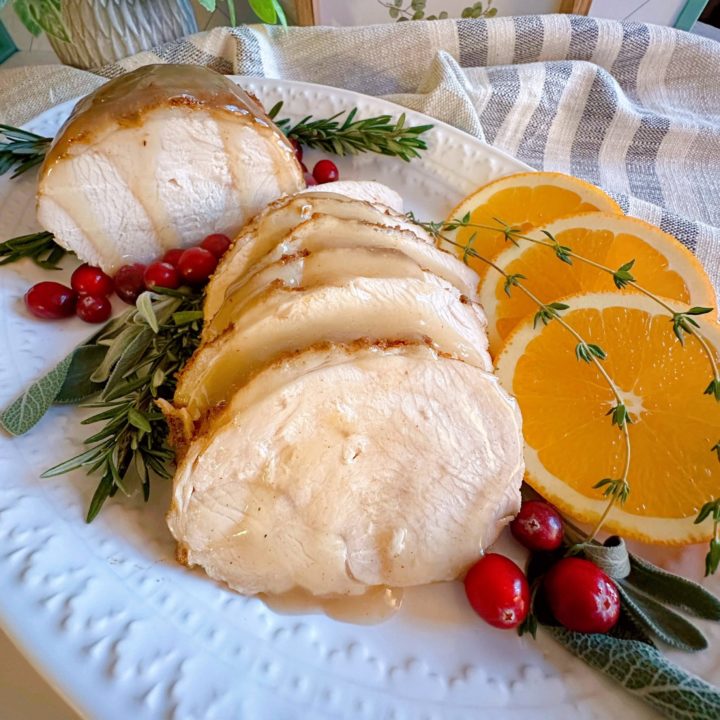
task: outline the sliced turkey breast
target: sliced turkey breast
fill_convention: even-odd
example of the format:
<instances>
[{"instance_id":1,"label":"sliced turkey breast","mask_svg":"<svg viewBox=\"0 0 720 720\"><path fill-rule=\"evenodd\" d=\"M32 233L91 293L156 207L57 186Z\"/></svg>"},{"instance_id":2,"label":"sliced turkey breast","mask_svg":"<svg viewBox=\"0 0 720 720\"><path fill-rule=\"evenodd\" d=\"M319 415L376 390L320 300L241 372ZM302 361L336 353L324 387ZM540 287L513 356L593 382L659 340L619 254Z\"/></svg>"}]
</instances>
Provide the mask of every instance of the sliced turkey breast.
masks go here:
<instances>
[{"instance_id":1,"label":"sliced turkey breast","mask_svg":"<svg viewBox=\"0 0 720 720\"><path fill-rule=\"evenodd\" d=\"M188 65L150 65L115 79L79 102L56 137L39 173L37 213L41 226L53 233L58 243L77 254L83 260L109 271L126 262L148 262L160 256L166 248L193 245L209 233L218 232L234 236L249 219L275 199L304 188L302 171L289 142L267 116L260 104L227 78L207 68Z\"/></svg>"},{"instance_id":2,"label":"sliced turkey breast","mask_svg":"<svg viewBox=\"0 0 720 720\"><path fill-rule=\"evenodd\" d=\"M312 191L308 191L289 198L282 199L271 205L245 228L225 255L207 287L204 308L205 317L209 319L214 316L224 301L228 287L241 277L256 263L271 250L289 233L299 225L319 213L333 216L339 219L349 219L394 227L410 231L427 244L434 244L432 238L421 228L386 208L376 207L371 204L324 192L316 192L314 187Z\"/></svg>"},{"instance_id":3,"label":"sliced turkey breast","mask_svg":"<svg viewBox=\"0 0 720 720\"><path fill-rule=\"evenodd\" d=\"M316 214L287 235L255 265L226 288L224 306L211 318L207 318L203 331L203 340L207 341L218 335L226 327L233 295L257 273L286 256L306 251L311 252L329 248L349 248L358 247L390 249L400 251L421 267L444 279L473 301L477 300L477 275L471 268L458 260L454 255L419 240L415 234L407 230L347 218L341 219L331 215Z\"/></svg>"},{"instance_id":4,"label":"sliced turkey breast","mask_svg":"<svg viewBox=\"0 0 720 720\"><path fill-rule=\"evenodd\" d=\"M367 202L375 206L382 206L390 209L397 213L402 214L404 209L404 202L398 193L382 183L371 181L337 181L310 187L302 192L316 195L322 193L331 193L355 200Z\"/></svg>"},{"instance_id":5,"label":"sliced turkey breast","mask_svg":"<svg viewBox=\"0 0 720 720\"><path fill-rule=\"evenodd\" d=\"M186 408L192 420L197 420L208 410L225 401L230 393L266 364L285 353L305 348L322 341L347 342L362 338L391 341L416 341L429 339L438 350L461 358L485 370L493 367L487 349L486 320L481 310L462 297L454 287L430 273L423 273L423 280L400 278L357 278L341 285L319 286L307 289L270 288L260 299L246 307L238 319L221 335L198 349L181 373L175 393L175 406Z\"/></svg>"},{"instance_id":6,"label":"sliced turkey breast","mask_svg":"<svg viewBox=\"0 0 720 720\"><path fill-rule=\"evenodd\" d=\"M267 368L236 393L190 445L177 470L168 522L183 562L201 566L212 577L245 594L283 593L299 587L315 595L359 594L378 584L399 587L455 579L475 560L519 508L523 472L521 422L517 407L491 374L422 346L345 348L333 346L293 355Z\"/></svg>"},{"instance_id":7,"label":"sliced turkey breast","mask_svg":"<svg viewBox=\"0 0 720 720\"><path fill-rule=\"evenodd\" d=\"M312 252L305 249L291 255L285 255L279 260L264 265L237 285L228 289L226 300L218 312L205 327L205 337L211 339L217 336L238 318L248 303L257 298L270 287L302 288L306 289L320 285L341 285L356 277L377 278L413 278L422 280L426 274L417 263L399 250L368 247L351 247L326 249Z\"/></svg>"}]
</instances>

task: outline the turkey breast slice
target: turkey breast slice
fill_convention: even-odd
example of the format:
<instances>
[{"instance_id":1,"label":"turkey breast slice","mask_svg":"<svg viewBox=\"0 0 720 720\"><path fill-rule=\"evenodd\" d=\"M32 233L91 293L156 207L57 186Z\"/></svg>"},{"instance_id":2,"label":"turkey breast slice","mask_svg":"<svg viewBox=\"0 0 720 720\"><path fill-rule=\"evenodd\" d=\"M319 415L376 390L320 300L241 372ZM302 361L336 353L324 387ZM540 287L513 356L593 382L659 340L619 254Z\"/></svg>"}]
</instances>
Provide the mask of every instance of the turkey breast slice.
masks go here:
<instances>
[{"instance_id":1,"label":"turkey breast slice","mask_svg":"<svg viewBox=\"0 0 720 720\"><path fill-rule=\"evenodd\" d=\"M270 251L292 230L318 213L330 215L340 219L350 219L394 227L410 231L426 243L434 244L432 239L426 231L388 209L325 192L316 192L314 190L283 199L272 204L249 224L236 239L233 245L225 254L206 289L204 312L206 319L212 318L224 301L228 287L241 277L257 262Z\"/></svg>"},{"instance_id":2,"label":"turkey breast slice","mask_svg":"<svg viewBox=\"0 0 720 720\"><path fill-rule=\"evenodd\" d=\"M425 274L419 264L399 250L361 246L357 247L322 249L317 251L301 250L295 254L287 255L274 262L265 264L240 284L229 288L225 302L210 322L205 324L203 338L210 340L217 336L238 318L246 306L271 286L306 289L320 285L343 284L356 277L393 278L413 278L423 280Z\"/></svg>"},{"instance_id":3,"label":"turkey breast slice","mask_svg":"<svg viewBox=\"0 0 720 720\"><path fill-rule=\"evenodd\" d=\"M494 540L519 507L523 472L521 420L516 404L502 389L494 376L462 361L441 356L425 346L343 348L332 345L290 356L265 369L238 392L189 447L176 472L168 524L178 543L178 556L189 565L201 565L208 574L242 593L284 593L297 587L316 595L359 594L376 585L401 587L454 579L463 573Z\"/></svg>"},{"instance_id":4,"label":"turkey breast slice","mask_svg":"<svg viewBox=\"0 0 720 720\"><path fill-rule=\"evenodd\" d=\"M328 248L385 248L401 252L421 267L444 279L472 300L477 300L478 277L474 271L451 254L419 240L415 234L409 231L354 219L339 219L333 215L316 214L287 235L254 266L226 287L224 303L212 318L207 317L203 330L203 341L211 340L224 330L232 319L235 306L233 298L255 275L286 256L304 251L313 252ZM352 273L352 266L348 265L348 273Z\"/></svg>"},{"instance_id":5,"label":"turkey breast slice","mask_svg":"<svg viewBox=\"0 0 720 720\"><path fill-rule=\"evenodd\" d=\"M375 206L383 206L401 214L403 213L404 205L402 198L398 193L382 183L371 181L338 181L309 187L301 193L311 193L315 195L322 193L332 193L356 200L367 202Z\"/></svg>"},{"instance_id":6,"label":"turkey breast slice","mask_svg":"<svg viewBox=\"0 0 720 720\"><path fill-rule=\"evenodd\" d=\"M221 335L197 350L180 375L175 394L175 405L186 410L192 420L197 420L208 410L223 402L255 372L284 353L301 349L323 341L347 342L362 338L391 341L420 341L430 339L437 349L463 359L485 370L493 367L487 350L486 321L481 310L462 297L455 288L430 273L423 273L423 279L401 278L355 278L341 285L321 286L305 289L270 288L255 302L246 307L240 317Z\"/></svg>"},{"instance_id":7,"label":"turkey breast slice","mask_svg":"<svg viewBox=\"0 0 720 720\"><path fill-rule=\"evenodd\" d=\"M233 237L245 223L271 201L304 188L302 170L288 141L263 111L262 107L229 79L207 68L187 65L149 65L111 81L78 103L56 138L39 172L37 210L40 225L54 234L56 241L88 262L110 272L126 262L149 262L159 257L167 248L192 246L209 233L220 232Z\"/></svg>"}]
</instances>

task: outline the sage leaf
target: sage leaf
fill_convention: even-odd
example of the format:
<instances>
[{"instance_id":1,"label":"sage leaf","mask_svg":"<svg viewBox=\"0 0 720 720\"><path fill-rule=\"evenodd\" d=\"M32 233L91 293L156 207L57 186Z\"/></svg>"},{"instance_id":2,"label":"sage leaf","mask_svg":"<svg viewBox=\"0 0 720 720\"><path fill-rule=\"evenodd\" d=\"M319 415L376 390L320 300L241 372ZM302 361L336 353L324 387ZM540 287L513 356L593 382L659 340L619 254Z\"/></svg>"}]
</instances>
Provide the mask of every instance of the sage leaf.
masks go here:
<instances>
[{"instance_id":1,"label":"sage leaf","mask_svg":"<svg viewBox=\"0 0 720 720\"><path fill-rule=\"evenodd\" d=\"M135 370L138 364L147 353L154 336L153 330L146 327L141 329L133 339L122 351L105 384L102 395L103 399L107 399L128 374Z\"/></svg>"},{"instance_id":2,"label":"sage leaf","mask_svg":"<svg viewBox=\"0 0 720 720\"><path fill-rule=\"evenodd\" d=\"M157 334L159 331L159 325L157 316L156 316L152 301L153 297L151 293L145 292L138 297L136 304L137 312L145 321L150 328Z\"/></svg>"},{"instance_id":3,"label":"sage leaf","mask_svg":"<svg viewBox=\"0 0 720 720\"><path fill-rule=\"evenodd\" d=\"M92 382L91 377L94 372L101 363L107 351L106 347L98 345L83 345L75 349L71 356L71 362L62 386L55 399L55 404L77 404L96 394L101 389L101 385Z\"/></svg>"},{"instance_id":4,"label":"sage leaf","mask_svg":"<svg viewBox=\"0 0 720 720\"><path fill-rule=\"evenodd\" d=\"M103 361L91 377L92 382L104 384L107 380L113 368L125 349L142 329L140 326L129 323L113 340L103 339L97 341L101 344L105 345L108 349Z\"/></svg>"},{"instance_id":5,"label":"sage leaf","mask_svg":"<svg viewBox=\"0 0 720 720\"><path fill-rule=\"evenodd\" d=\"M627 577L631 571L629 555L624 540L615 536L611 536L604 545L594 544L587 544L583 546L583 553L587 559L599 566L607 575L616 580Z\"/></svg>"},{"instance_id":6,"label":"sage leaf","mask_svg":"<svg viewBox=\"0 0 720 720\"><path fill-rule=\"evenodd\" d=\"M684 578L671 574L636 556L630 554L631 574L626 578L626 583L661 602L680 609L688 614L705 619L720 621L720 599L698 584Z\"/></svg>"},{"instance_id":7,"label":"sage leaf","mask_svg":"<svg viewBox=\"0 0 720 720\"><path fill-rule=\"evenodd\" d=\"M651 645L635 640L620 639L609 635L577 633L560 628L547 628L553 637L567 649L588 665L602 672L635 696L666 717L675 720L714 720L720 717L720 690L673 664Z\"/></svg>"},{"instance_id":8,"label":"sage leaf","mask_svg":"<svg viewBox=\"0 0 720 720\"><path fill-rule=\"evenodd\" d=\"M44 416L55 400L59 393L67 376L72 360L73 352L48 373L28 387L22 395L0 414L0 428L15 436L22 435L31 429Z\"/></svg>"},{"instance_id":9,"label":"sage leaf","mask_svg":"<svg viewBox=\"0 0 720 720\"><path fill-rule=\"evenodd\" d=\"M656 600L634 589L620 580L616 584L622 598L624 610L629 613L634 621L640 624L648 634L677 649L689 652L693 652L706 649L708 645L707 640L701 631L694 625L676 612L665 607Z\"/></svg>"}]
</instances>

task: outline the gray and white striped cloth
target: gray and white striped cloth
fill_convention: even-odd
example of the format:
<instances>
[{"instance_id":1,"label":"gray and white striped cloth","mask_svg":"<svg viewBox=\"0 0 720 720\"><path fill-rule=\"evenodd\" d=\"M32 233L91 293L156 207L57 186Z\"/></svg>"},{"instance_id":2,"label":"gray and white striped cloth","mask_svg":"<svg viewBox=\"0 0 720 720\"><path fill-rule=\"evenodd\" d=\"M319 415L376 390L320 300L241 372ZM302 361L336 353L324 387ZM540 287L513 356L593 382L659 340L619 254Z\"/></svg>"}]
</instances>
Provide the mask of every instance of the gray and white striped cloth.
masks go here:
<instances>
[{"instance_id":1,"label":"gray and white striped cloth","mask_svg":"<svg viewBox=\"0 0 720 720\"><path fill-rule=\"evenodd\" d=\"M479 20L416 22L349 28L283 28L260 26L222 28L182 39L90 73L63 67L0 70L0 121L19 124L52 105L95 88L106 79L147 63L162 61L205 64L221 72L311 81L384 97L450 123L518 157L535 168L572 173L610 191L629 213L647 219L680 238L705 264L717 288L720 284L720 43L667 28L565 15L549 15Z\"/></svg>"}]
</instances>

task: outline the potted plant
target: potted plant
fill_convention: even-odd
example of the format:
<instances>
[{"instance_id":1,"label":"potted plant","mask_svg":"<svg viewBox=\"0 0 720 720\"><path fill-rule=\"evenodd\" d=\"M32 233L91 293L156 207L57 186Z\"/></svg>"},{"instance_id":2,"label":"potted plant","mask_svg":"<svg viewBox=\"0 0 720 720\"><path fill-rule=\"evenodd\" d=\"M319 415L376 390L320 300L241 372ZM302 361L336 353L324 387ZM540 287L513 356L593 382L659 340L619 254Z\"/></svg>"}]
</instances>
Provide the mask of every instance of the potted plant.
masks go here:
<instances>
[{"instance_id":1,"label":"potted plant","mask_svg":"<svg viewBox=\"0 0 720 720\"><path fill-rule=\"evenodd\" d=\"M27 30L36 36L44 31L62 63L82 68L97 67L198 31L190 0L13 0L12 5ZM250 7L264 23L286 22L279 0L248 0ZM235 0L226 0L232 25L236 24ZM199 0L201 5L212 12L216 7L216 0ZM1 9L11 0L0 0Z\"/></svg>"}]
</instances>

